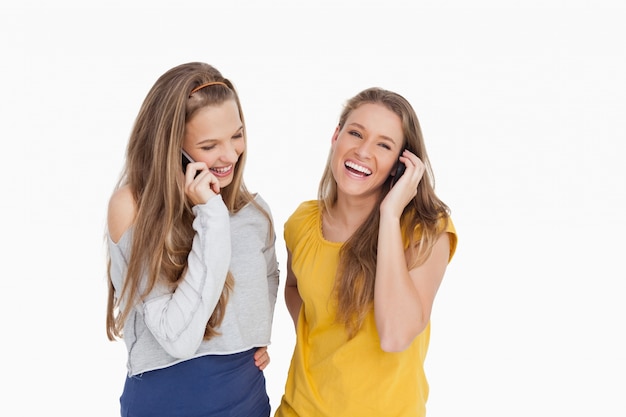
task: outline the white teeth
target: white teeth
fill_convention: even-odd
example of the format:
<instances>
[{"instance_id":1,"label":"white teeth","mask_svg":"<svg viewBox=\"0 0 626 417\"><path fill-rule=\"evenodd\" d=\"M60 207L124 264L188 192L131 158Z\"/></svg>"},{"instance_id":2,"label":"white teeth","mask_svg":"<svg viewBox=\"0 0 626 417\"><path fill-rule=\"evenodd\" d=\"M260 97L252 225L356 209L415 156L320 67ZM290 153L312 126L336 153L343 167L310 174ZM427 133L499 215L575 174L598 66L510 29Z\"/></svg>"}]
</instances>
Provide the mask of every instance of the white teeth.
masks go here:
<instances>
[{"instance_id":1,"label":"white teeth","mask_svg":"<svg viewBox=\"0 0 626 417\"><path fill-rule=\"evenodd\" d=\"M352 169L362 173L366 175L371 175L372 171L362 166L356 164L353 162L349 161L345 163L346 166Z\"/></svg>"},{"instance_id":2,"label":"white teeth","mask_svg":"<svg viewBox=\"0 0 626 417\"><path fill-rule=\"evenodd\" d=\"M231 166L218 168L212 168L212 170L218 173L224 173L229 171L232 168L232 164Z\"/></svg>"}]
</instances>

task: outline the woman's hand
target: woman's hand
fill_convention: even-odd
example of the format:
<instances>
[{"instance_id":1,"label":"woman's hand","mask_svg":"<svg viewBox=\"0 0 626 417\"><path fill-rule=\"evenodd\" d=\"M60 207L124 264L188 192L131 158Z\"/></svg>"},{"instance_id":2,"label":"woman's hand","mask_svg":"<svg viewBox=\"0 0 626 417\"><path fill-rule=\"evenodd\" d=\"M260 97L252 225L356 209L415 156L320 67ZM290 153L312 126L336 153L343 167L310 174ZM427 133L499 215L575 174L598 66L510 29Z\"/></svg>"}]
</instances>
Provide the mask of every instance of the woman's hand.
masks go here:
<instances>
[{"instance_id":1,"label":"woman's hand","mask_svg":"<svg viewBox=\"0 0 626 417\"><path fill-rule=\"evenodd\" d=\"M204 162L194 162L188 164L185 173L185 193L192 203L193 205L204 204L211 198L220 193L220 186L219 181L210 171Z\"/></svg>"},{"instance_id":2,"label":"woman's hand","mask_svg":"<svg viewBox=\"0 0 626 417\"><path fill-rule=\"evenodd\" d=\"M406 170L402 176L394 185L381 204L381 214L387 212L399 218L407 204L414 198L417 193L417 187L424 174L425 166L421 160L414 154L408 150L404 150L398 160L406 166Z\"/></svg>"},{"instance_id":3,"label":"woman's hand","mask_svg":"<svg viewBox=\"0 0 626 417\"><path fill-rule=\"evenodd\" d=\"M270 358L268 353L267 350L267 346L258 348L254 355L255 364L261 371L265 369L270 362Z\"/></svg>"}]
</instances>

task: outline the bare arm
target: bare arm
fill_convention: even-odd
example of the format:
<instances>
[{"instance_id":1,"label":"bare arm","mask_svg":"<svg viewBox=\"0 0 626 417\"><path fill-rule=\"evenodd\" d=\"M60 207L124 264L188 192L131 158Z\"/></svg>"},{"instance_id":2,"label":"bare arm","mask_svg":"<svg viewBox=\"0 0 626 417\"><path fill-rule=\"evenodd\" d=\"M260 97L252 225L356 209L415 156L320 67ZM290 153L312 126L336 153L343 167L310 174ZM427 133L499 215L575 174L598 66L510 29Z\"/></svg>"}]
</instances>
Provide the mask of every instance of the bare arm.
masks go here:
<instances>
[{"instance_id":1,"label":"bare arm","mask_svg":"<svg viewBox=\"0 0 626 417\"><path fill-rule=\"evenodd\" d=\"M407 348L412 342L428 325L435 296L441 283L449 260L450 246L448 234L443 232L438 238L428 259L422 264L410 270L408 269L407 254L404 249L400 224L400 218L404 208L417 192L417 186L423 175L425 168L421 160L415 155L405 150L400 159L406 166L406 172L387 195L381 205L374 300L375 319L382 349L389 352L401 351Z\"/></svg>"},{"instance_id":2,"label":"bare arm","mask_svg":"<svg viewBox=\"0 0 626 417\"><path fill-rule=\"evenodd\" d=\"M381 221L374 301L375 316L377 328L381 342L381 348L386 351L401 351L407 348L411 343L426 327L429 321L435 296L441 283L448 263L450 246L448 234L444 233L439 236L431 254L425 263L409 271L401 241L399 224L383 226Z\"/></svg>"},{"instance_id":3,"label":"bare arm","mask_svg":"<svg viewBox=\"0 0 626 417\"><path fill-rule=\"evenodd\" d=\"M137 209L131 189L127 186L124 186L114 192L109 201L107 216L107 225L109 235L114 242L118 242L126 231L130 228L134 221L136 215Z\"/></svg>"},{"instance_id":4,"label":"bare arm","mask_svg":"<svg viewBox=\"0 0 626 417\"><path fill-rule=\"evenodd\" d=\"M298 317L302 304L302 300L297 287L297 280L291 268L291 254L289 250L287 250L287 264L286 268L287 272L286 277L284 295L287 308L291 316L295 326L297 325Z\"/></svg>"}]
</instances>

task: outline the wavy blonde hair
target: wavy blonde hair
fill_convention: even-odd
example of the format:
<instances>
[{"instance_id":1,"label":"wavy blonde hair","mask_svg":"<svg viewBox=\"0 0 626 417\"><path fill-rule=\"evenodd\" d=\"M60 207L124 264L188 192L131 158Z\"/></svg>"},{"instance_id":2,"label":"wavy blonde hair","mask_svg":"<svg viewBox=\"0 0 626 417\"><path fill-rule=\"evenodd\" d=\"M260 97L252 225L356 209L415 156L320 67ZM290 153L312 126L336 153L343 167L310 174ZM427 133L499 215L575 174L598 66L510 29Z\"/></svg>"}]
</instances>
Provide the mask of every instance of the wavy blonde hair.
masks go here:
<instances>
[{"instance_id":1,"label":"wavy blonde hair","mask_svg":"<svg viewBox=\"0 0 626 417\"><path fill-rule=\"evenodd\" d=\"M419 122L416 113L408 101L399 94L379 88L370 88L360 92L346 103L339 119L339 129L344 125L351 112L366 103L380 104L399 116L402 122L403 137L403 147L417 155L425 165L425 173L417 187L417 194L403 210L400 223L406 237L409 241L410 269L424 262L430 254L439 234L446 228L450 210L434 193L434 176L426 150ZM379 206L391 188L391 175L383 186L378 202L364 222L344 244L340 251L340 259L335 281L334 293L337 303L337 321L344 325L350 338L358 332L373 304L377 256L379 219L380 215ZM337 200L337 184L333 176L330 165L332 154L332 148L319 186L318 198L322 212L334 206Z\"/></svg>"},{"instance_id":2,"label":"wavy blonde hair","mask_svg":"<svg viewBox=\"0 0 626 417\"><path fill-rule=\"evenodd\" d=\"M123 336L123 325L134 305L139 302L160 282L165 282L173 291L184 275L194 234L192 206L184 193L184 180L180 173L182 169L181 152L186 123L202 108L221 104L228 100L236 101L244 128L244 143L247 143L244 118L238 95L232 83L211 65L199 62L190 62L170 69L159 78L148 93L141 107L131 132L126 152L126 161L117 187L128 185L132 191L137 208L137 213L133 226L131 250L127 274L120 294L115 294L110 275L111 259L107 255L108 295L106 322L107 337L111 340ZM220 192L229 212L235 213L248 203L253 203L271 221L270 215L254 201L254 197L247 189L242 178L247 154L245 148L235 167L233 181ZM219 334L215 329L221 324L230 292L234 284L234 278L229 271L221 296L213 313L207 323L204 340ZM223 83L200 89L190 96L192 90L208 82L218 82ZM128 300L122 308L120 300Z\"/></svg>"}]
</instances>

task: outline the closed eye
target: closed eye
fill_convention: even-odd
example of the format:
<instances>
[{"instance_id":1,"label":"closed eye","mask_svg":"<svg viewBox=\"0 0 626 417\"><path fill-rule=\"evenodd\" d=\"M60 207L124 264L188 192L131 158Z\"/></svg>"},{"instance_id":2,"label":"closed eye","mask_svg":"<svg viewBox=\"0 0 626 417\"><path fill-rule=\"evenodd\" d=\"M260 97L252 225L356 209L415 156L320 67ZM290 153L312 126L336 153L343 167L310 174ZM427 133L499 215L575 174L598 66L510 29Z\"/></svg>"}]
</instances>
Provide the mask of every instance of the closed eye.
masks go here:
<instances>
[{"instance_id":1,"label":"closed eye","mask_svg":"<svg viewBox=\"0 0 626 417\"><path fill-rule=\"evenodd\" d=\"M243 130L243 128L242 127L239 131L232 136L232 139L240 139L244 137Z\"/></svg>"}]
</instances>

